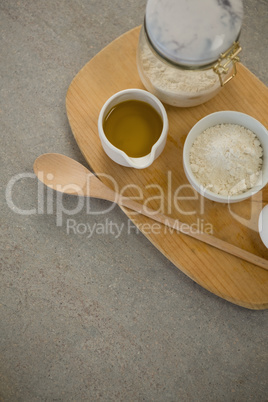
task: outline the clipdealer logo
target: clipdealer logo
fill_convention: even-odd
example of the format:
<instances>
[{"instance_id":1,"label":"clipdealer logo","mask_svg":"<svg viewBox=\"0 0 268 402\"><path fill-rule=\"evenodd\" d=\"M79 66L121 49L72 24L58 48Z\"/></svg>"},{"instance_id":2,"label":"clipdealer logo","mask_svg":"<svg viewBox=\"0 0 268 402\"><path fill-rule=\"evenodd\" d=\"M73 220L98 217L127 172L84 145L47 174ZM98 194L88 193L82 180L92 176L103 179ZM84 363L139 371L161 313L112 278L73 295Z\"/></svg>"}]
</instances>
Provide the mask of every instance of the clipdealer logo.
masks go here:
<instances>
[{"instance_id":1,"label":"clipdealer logo","mask_svg":"<svg viewBox=\"0 0 268 402\"><path fill-rule=\"evenodd\" d=\"M83 189L74 184L69 184L65 186L58 186L55 191L45 186L42 182L44 173L40 172L38 181L34 173L25 172L14 175L7 184L5 193L7 205L14 213L26 216L39 215L51 215L55 214L57 226L62 226L66 221L66 233L70 234L85 235L90 238L93 234L107 234L119 236L123 233L129 233L140 230L144 233L154 233L156 234L162 230L177 231L176 226L169 228L153 221L141 227L132 223L125 224L123 228L111 221L104 219L102 223L82 222L78 222L77 215L82 211L91 216L108 214L117 204L117 199L112 202L105 204L105 208L98 210L93 210L91 202L91 198L86 196ZM184 184L174 189L172 178L172 171L167 172L165 191L158 183L151 183L143 187L133 184L129 184L121 188L112 176L101 173L96 175L101 179L105 178L118 197L128 196L130 190L132 194L131 198L142 204L144 209L149 208L152 201L159 207L153 212L171 216L175 212L182 216L197 216L195 221L192 225L184 224L193 231L197 232L213 233L213 225L205 220L205 199L198 193L193 188L190 184ZM16 186L23 181L25 186L25 181L35 180L37 184L36 190L37 194L37 204L28 208L22 208L20 205L20 200L14 196ZM243 225L251 229L256 230L255 224L254 207L254 202L256 199L250 205L250 215L248 218L242 217L235 210L232 210L232 204L228 204L228 209L233 218ZM76 196L71 208L67 208L64 198L64 193L70 191ZM54 175L48 174L46 178L52 181ZM90 187L90 177L86 186ZM136 212L131 212L131 217L135 216ZM263 196L261 192L257 196L259 197ZM191 207L195 204L195 208Z\"/></svg>"}]
</instances>

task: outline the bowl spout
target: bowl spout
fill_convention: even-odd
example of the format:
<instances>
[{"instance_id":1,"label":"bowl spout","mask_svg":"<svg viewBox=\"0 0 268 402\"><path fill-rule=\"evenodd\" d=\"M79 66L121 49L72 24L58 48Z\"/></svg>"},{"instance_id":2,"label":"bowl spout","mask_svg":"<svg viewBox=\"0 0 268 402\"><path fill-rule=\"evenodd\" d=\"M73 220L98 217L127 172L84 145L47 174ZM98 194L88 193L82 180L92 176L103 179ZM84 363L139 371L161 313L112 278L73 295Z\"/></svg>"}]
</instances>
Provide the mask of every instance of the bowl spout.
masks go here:
<instances>
[{"instance_id":1,"label":"bowl spout","mask_svg":"<svg viewBox=\"0 0 268 402\"><path fill-rule=\"evenodd\" d=\"M143 157L135 158L128 157L128 162L130 166L135 168L138 169L143 169L151 165L154 159L152 153L149 154Z\"/></svg>"}]
</instances>

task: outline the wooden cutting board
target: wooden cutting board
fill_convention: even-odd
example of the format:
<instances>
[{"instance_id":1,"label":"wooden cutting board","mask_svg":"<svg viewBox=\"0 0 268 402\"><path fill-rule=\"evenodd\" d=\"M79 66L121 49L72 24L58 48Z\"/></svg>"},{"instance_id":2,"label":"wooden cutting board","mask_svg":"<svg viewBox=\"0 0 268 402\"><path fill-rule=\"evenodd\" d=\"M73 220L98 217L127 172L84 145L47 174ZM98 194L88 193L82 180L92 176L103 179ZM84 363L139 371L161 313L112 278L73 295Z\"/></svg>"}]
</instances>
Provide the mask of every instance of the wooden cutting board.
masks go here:
<instances>
[{"instance_id":1,"label":"wooden cutting board","mask_svg":"<svg viewBox=\"0 0 268 402\"><path fill-rule=\"evenodd\" d=\"M111 95L120 90L133 87L143 88L136 67L136 52L140 27L136 27L115 40L86 64L73 80L68 90L66 101L68 119L79 148L95 174L104 173L108 176L100 179L113 189L111 178L116 182L119 191L130 197L142 197L139 201L172 217L192 225L192 230L204 230L222 239L262 257L268 260L268 251L261 242L257 229L257 220L262 207L268 203L268 187L250 199L236 204L220 204L207 200L195 193L189 184L183 171L182 158L183 145L188 132L197 121L212 112L223 110L237 110L248 114L259 120L263 125L268 126L268 88L242 65L238 65L238 75L229 83L222 90L214 99L202 105L192 108L177 108L165 105L168 114L170 126L166 147L158 159L147 169L137 170L120 166L110 160L103 150L98 136L97 121L99 112L103 104ZM134 214L123 207L125 213L154 245L158 249L183 272L199 284L211 292L235 304L252 309L266 309L268 305L268 271L234 257L196 240L168 229L143 216Z\"/></svg>"}]
</instances>

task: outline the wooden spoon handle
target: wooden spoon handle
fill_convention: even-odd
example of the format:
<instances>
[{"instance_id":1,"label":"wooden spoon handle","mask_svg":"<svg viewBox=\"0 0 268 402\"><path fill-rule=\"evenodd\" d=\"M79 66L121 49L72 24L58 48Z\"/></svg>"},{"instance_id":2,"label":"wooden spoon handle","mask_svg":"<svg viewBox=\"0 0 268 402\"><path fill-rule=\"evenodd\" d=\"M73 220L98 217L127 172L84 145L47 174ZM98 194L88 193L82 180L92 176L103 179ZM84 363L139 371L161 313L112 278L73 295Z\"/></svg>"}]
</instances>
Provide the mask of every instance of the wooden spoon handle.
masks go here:
<instances>
[{"instance_id":1,"label":"wooden spoon handle","mask_svg":"<svg viewBox=\"0 0 268 402\"><path fill-rule=\"evenodd\" d=\"M202 232L194 231L192 230L191 226L157 212L151 209L147 208L133 200L129 198L125 197L119 197L116 204L126 207L152 219L167 226L193 238L197 239L212 246L232 255L258 266L268 271L268 260L258 256L240 248L225 241Z\"/></svg>"}]
</instances>

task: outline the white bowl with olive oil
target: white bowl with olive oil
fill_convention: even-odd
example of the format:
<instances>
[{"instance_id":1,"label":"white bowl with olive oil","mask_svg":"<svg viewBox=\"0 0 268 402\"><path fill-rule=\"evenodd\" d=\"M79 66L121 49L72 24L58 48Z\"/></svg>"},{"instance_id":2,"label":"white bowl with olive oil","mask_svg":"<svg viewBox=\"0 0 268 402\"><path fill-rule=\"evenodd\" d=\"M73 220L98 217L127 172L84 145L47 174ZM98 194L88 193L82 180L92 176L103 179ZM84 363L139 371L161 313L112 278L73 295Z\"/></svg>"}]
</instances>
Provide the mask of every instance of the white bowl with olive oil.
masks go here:
<instances>
[{"instance_id":1,"label":"white bowl with olive oil","mask_svg":"<svg viewBox=\"0 0 268 402\"><path fill-rule=\"evenodd\" d=\"M142 169L150 166L153 162L161 153L165 147L168 130L168 119L166 111L163 105L157 97L145 90L132 88L120 91L109 98L105 103L100 112L98 122L98 129L101 142L105 153L115 162L121 165L138 169Z\"/></svg>"}]
</instances>

